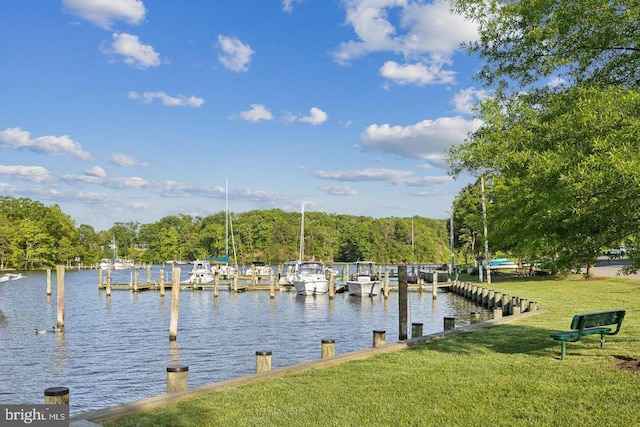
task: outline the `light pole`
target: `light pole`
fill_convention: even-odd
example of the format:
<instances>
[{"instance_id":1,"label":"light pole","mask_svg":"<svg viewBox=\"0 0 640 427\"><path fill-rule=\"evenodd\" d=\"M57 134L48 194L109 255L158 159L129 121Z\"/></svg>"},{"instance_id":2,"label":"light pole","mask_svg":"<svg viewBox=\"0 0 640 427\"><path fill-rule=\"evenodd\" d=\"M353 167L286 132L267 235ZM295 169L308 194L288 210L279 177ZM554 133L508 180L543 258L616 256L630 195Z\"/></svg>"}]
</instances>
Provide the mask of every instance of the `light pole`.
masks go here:
<instances>
[{"instance_id":1,"label":"light pole","mask_svg":"<svg viewBox=\"0 0 640 427\"><path fill-rule=\"evenodd\" d=\"M484 237L485 259L487 263L487 283L489 284L491 283L490 262L488 244L488 230L487 226L486 203L485 191L484 178L484 173L481 176L481 185L482 205L483 219ZM480 269L482 269L482 264L480 264Z\"/></svg>"},{"instance_id":2,"label":"light pole","mask_svg":"<svg viewBox=\"0 0 640 427\"><path fill-rule=\"evenodd\" d=\"M452 206L450 216L450 251L451 255L450 270L450 277L453 278L454 272L454 219L453 214L454 216L454 208L452 204Z\"/></svg>"}]
</instances>

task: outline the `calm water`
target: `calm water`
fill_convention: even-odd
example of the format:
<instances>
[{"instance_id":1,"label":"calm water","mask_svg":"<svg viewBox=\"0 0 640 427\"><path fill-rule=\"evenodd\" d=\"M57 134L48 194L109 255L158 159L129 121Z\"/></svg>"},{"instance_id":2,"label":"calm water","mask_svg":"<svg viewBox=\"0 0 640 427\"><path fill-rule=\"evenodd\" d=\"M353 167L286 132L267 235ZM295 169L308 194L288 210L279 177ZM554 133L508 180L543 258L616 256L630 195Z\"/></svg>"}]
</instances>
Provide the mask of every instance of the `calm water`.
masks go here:
<instances>
[{"instance_id":1,"label":"calm water","mask_svg":"<svg viewBox=\"0 0 640 427\"><path fill-rule=\"evenodd\" d=\"M0 404L42 403L44 389L56 386L70 387L71 413L106 407L164 393L166 385L166 365L172 361L189 365L189 386L192 387L255 373L255 351L272 350L272 367L277 368L319 358L322 338L335 338L337 354L372 346L373 330L385 330L387 343L398 340L398 295L394 291L386 301L383 297L359 298L343 293L330 300L327 295L303 297L291 292L276 292L274 300L264 291L235 294L221 288L217 299L211 291L181 291L177 341L170 342L168 336L171 296L169 289L163 299L158 291L133 292L113 289L110 299L97 287L98 271L66 271L65 276L65 333L35 334L35 329L46 329L56 325L57 313L55 269L52 274L52 296L46 296L46 273L27 272L24 279L0 283ZM455 316L457 326L469 323L470 312L480 309L456 295L440 292L435 304L430 293L409 292L409 334L412 323L422 322L424 335L443 330L443 316ZM129 282L131 272L113 272L113 282ZM159 267L153 267L152 280L158 279ZM140 283L146 280L145 272L140 270ZM183 279L187 278L189 268L182 268ZM484 319L491 318L487 311L481 310ZM168 268L164 277L170 277Z\"/></svg>"}]
</instances>

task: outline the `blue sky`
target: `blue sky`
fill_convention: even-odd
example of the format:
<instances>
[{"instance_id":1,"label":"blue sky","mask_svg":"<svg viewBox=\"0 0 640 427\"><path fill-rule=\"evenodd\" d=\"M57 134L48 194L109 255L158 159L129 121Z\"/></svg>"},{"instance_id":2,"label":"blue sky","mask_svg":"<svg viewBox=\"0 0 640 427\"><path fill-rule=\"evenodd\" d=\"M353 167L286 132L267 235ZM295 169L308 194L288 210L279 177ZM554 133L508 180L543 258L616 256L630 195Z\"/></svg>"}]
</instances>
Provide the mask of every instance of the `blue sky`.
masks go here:
<instances>
[{"instance_id":1,"label":"blue sky","mask_svg":"<svg viewBox=\"0 0 640 427\"><path fill-rule=\"evenodd\" d=\"M454 197L471 178L450 179L443 161L443 151L480 125L471 115L471 106L486 95L474 77L480 63L460 48L460 43L477 38L475 26L452 14L446 0L236 0L232 1L60 0L40 1L6 0L0 18L0 195L31 198L47 205L57 204L77 222L105 231L116 222L152 223L168 215L205 216L225 209L225 184L228 180L230 211L279 208L288 211L310 211L378 217L411 217L447 218Z\"/></svg>"}]
</instances>

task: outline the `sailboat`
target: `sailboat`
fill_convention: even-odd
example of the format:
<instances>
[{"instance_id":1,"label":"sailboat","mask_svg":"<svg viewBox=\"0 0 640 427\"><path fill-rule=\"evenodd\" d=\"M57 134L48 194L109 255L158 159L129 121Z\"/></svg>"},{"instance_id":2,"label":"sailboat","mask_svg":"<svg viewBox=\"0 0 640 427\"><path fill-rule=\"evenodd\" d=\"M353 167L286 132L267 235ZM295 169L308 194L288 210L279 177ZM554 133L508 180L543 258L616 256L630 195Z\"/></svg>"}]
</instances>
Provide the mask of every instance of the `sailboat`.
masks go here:
<instances>
[{"instance_id":1,"label":"sailboat","mask_svg":"<svg viewBox=\"0 0 640 427\"><path fill-rule=\"evenodd\" d=\"M327 293L329 290L329 282L325 273L325 268L322 262L314 261L304 261L304 205L303 203L301 211L300 251L298 269L293 280L294 287L298 295L314 295Z\"/></svg>"},{"instance_id":2,"label":"sailboat","mask_svg":"<svg viewBox=\"0 0 640 427\"><path fill-rule=\"evenodd\" d=\"M228 203L228 179L225 182L225 256L220 258L212 258L214 261L219 262L224 264L218 267L218 273L222 278L228 279L235 275L237 271L237 260L235 263L235 267L230 265L229 264L229 243L230 221ZM234 260L236 259L235 248L235 242L233 242L234 256ZM233 238L233 233L231 228L232 240Z\"/></svg>"}]
</instances>

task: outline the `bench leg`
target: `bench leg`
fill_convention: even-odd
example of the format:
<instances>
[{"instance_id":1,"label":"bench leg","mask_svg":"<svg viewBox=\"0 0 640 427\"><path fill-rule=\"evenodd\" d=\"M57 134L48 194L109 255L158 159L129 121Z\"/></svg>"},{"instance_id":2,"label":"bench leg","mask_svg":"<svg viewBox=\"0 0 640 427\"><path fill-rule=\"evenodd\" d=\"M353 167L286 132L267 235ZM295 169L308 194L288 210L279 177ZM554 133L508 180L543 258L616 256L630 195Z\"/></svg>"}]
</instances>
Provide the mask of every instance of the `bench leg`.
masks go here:
<instances>
[{"instance_id":1,"label":"bench leg","mask_svg":"<svg viewBox=\"0 0 640 427\"><path fill-rule=\"evenodd\" d=\"M563 339L561 342L561 360L564 360L565 358L565 351L566 343Z\"/></svg>"},{"instance_id":2,"label":"bench leg","mask_svg":"<svg viewBox=\"0 0 640 427\"><path fill-rule=\"evenodd\" d=\"M604 348L605 340L605 335L603 334L601 334L600 346L602 350Z\"/></svg>"}]
</instances>

